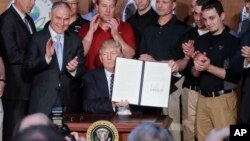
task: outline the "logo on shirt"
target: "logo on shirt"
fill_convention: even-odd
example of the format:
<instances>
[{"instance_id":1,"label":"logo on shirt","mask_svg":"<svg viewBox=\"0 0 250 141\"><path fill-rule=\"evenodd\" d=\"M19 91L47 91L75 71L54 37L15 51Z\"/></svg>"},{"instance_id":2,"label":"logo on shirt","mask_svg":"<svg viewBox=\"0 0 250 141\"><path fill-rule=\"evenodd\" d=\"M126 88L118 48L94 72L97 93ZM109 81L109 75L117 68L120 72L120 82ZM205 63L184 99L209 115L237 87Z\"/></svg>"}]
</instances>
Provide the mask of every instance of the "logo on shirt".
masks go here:
<instances>
[{"instance_id":1,"label":"logo on shirt","mask_svg":"<svg viewBox=\"0 0 250 141\"><path fill-rule=\"evenodd\" d=\"M224 47L221 45L219 45L218 49L219 47L219 50L222 50Z\"/></svg>"}]
</instances>

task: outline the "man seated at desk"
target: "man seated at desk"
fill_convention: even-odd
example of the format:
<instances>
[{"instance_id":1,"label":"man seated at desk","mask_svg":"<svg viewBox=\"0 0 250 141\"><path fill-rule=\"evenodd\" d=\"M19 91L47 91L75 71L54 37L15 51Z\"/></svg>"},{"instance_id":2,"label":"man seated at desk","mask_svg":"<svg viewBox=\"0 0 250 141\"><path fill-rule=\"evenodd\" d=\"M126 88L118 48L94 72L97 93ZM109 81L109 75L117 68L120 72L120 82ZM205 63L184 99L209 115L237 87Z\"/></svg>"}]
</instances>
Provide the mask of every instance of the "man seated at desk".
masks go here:
<instances>
[{"instance_id":1,"label":"man seated at desk","mask_svg":"<svg viewBox=\"0 0 250 141\"><path fill-rule=\"evenodd\" d=\"M118 115L130 115L131 113L129 109L129 105L127 100L126 100L119 102L112 102L111 100L112 96L112 92L114 73L116 58L121 56L121 45L117 42L113 40L108 40L104 42L103 43L99 51L99 56L100 60L103 64L103 68L98 68L85 74L83 78L83 85L84 83L82 95L83 93L83 105L84 113L95 114L114 114L117 112Z\"/></svg>"}]
</instances>

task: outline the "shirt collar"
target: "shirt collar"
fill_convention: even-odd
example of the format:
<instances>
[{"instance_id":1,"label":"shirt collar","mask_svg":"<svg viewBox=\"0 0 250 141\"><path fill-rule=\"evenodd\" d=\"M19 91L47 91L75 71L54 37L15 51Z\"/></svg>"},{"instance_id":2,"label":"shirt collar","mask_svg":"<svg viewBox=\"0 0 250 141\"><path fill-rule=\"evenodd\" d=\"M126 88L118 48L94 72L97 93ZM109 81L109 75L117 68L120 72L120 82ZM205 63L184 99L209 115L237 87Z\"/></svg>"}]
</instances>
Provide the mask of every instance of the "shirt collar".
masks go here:
<instances>
[{"instance_id":1,"label":"shirt collar","mask_svg":"<svg viewBox=\"0 0 250 141\"><path fill-rule=\"evenodd\" d=\"M104 69L106 77L108 78L112 76L110 75L114 74L108 71L109 70Z\"/></svg>"},{"instance_id":2,"label":"shirt collar","mask_svg":"<svg viewBox=\"0 0 250 141\"><path fill-rule=\"evenodd\" d=\"M163 27L168 26L174 24L177 20L176 15L174 13L172 17L167 23L163 24L165 25L160 25L158 21L157 24L159 27Z\"/></svg>"},{"instance_id":3,"label":"shirt collar","mask_svg":"<svg viewBox=\"0 0 250 141\"><path fill-rule=\"evenodd\" d=\"M49 24L49 31L53 41L56 41L55 37L58 35L62 36L61 37L61 40L60 38L61 42L64 41L64 34L59 34L54 31Z\"/></svg>"},{"instance_id":4,"label":"shirt collar","mask_svg":"<svg viewBox=\"0 0 250 141\"><path fill-rule=\"evenodd\" d=\"M13 7L21 18L22 18L23 21L24 19L26 15L27 14L23 14L13 3L12 5Z\"/></svg>"}]
</instances>

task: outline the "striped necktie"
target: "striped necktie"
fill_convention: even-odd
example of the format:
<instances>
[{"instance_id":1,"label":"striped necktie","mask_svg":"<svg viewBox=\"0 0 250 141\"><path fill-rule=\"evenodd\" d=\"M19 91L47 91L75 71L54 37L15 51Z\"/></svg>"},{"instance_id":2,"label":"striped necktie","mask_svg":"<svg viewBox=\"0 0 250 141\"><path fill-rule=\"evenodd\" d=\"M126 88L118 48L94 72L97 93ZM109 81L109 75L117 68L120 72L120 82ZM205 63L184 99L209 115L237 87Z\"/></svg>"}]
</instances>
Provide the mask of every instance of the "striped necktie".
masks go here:
<instances>
[{"instance_id":1,"label":"striped necktie","mask_svg":"<svg viewBox=\"0 0 250 141\"><path fill-rule=\"evenodd\" d=\"M28 16L25 16L24 21L27 28L30 33L31 35L32 33L32 31L30 27L29 21L27 17Z\"/></svg>"},{"instance_id":2,"label":"striped necktie","mask_svg":"<svg viewBox=\"0 0 250 141\"><path fill-rule=\"evenodd\" d=\"M114 74L111 74L110 77L111 77L110 82L110 99L112 99L112 95L113 87L114 78Z\"/></svg>"}]
</instances>

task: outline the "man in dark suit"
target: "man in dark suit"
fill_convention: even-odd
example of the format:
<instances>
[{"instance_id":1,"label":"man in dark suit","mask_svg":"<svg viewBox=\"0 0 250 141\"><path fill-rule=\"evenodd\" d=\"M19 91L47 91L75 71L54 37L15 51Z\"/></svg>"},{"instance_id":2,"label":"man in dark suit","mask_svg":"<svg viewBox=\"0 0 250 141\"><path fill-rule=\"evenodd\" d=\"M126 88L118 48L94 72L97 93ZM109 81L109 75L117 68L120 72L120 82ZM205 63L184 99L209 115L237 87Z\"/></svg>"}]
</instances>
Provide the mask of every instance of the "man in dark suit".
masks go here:
<instances>
[{"instance_id":1,"label":"man in dark suit","mask_svg":"<svg viewBox=\"0 0 250 141\"><path fill-rule=\"evenodd\" d=\"M35 0L16 0L0 17L0 42L1 46L2 56L6 69L6 83L9 83L6 86L5 91L2 98L3 102L3 107L5 112L4 117L4 140L8 141L13 131L14 127L18 120L19 120L26 115L29 96L29 84L25 79L25 74L22 73L24 54L28 42L30 38L32 33L36 32L34 23L31 17L26 13L30 13L32 8L35 3Z\"/></svg>"},{"instance_id":2,"label":"man in dark suit","mask_svg":"<svg viewBox=\"0 0 250 141\"><path fill-rule=\"evenodd\" d=\"M242 46L241 53L244 58L244 69L243 73L242 96L241 106L240 119L243 124L250 124L250 114L249 109L250 103L249 105L250 95L250 87L249 89L250 81L250 41L249 37L250 35L250 31L246 31L241 37L241 44Z\"/></svg>"},{"instance_id":3,"label":"man in dark suit","mask_svg":"<svg viewBox=\"0 0 250 141\"><path fill-rule=\"evenodd\" d=\"M80 82L78 78L81 76L84 71L83 58L83 47L81 41L76 34L68 31L70 15L70 8L68 4L64 2L60 1L53 4L51 14L50 13L51 22L48 28L46 28L33 36L29 45L27 52L25 56L25 69L32 77L32 84L29 111L31 113L41 112L47 115L51 115L52 108L56 108L60 107L64 109L66 113L81 113L81 99L79 94Z\"/></svg>"},{"instance_id":4,"label":"man in dark suit","mask_svg":"<svg viewBox=\"0 0 250 141\"><path fill-rule=\"evenodd\" d=\"M5 85L5 69L1 56L1 50L0 52L0 141L2 141L2 137L3 121L4 112L3 110L2 101L1 97L2 97Z\"/></svg>"},{"instance_id":5,"label":"man in dark suit","mask_svg":"<svg viewBox=\"0 0 250 141\"><path fill-rule=\"evenodd\" d=\"M119 112L116 114L131 114L129 109L128 107L128 103L125 99L125 101L117 102L111 102L112 94L112 82L115 65L116 57L121 56L121 45L117 42L113 40L107 40L102 44L100 49L99 52L99 56L100 60L103 64L103 68L97 68L85 74L83 78L83 85L84 83L83 92L83 108L85 113L96 114L112 114L116 112ZM117 109L118 111L115 110Z\"/></svg>"}]
</instances>

